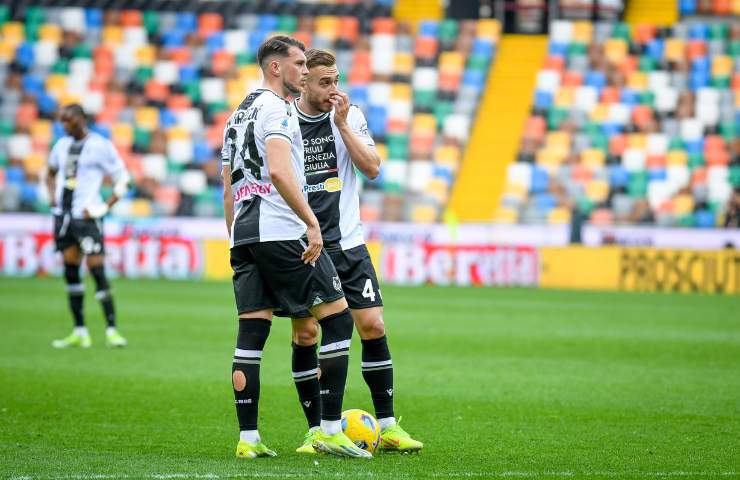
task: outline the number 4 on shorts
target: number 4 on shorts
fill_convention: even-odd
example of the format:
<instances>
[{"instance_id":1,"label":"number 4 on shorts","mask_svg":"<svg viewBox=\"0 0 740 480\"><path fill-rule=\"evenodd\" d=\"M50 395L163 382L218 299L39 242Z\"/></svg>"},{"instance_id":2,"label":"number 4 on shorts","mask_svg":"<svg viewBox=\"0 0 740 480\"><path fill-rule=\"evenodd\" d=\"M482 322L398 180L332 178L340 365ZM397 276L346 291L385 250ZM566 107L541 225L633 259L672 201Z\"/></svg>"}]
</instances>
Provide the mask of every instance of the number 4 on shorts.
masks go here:
<instances>
[{"instance_id":1,"label":"number 4 on shorts","mask_svg":"<svg viewBox=\"0 0 740 480\"><path fill-rule=\"evenodd\" d=\"M372 302L376 301L375 300L375 292L373 289L372 283L370 278L368 278L365 283L362 291L362 295L363 297L368 299ZM380 292L378 289L378 294L380 294Z\"/></svg>"}]
</instances>

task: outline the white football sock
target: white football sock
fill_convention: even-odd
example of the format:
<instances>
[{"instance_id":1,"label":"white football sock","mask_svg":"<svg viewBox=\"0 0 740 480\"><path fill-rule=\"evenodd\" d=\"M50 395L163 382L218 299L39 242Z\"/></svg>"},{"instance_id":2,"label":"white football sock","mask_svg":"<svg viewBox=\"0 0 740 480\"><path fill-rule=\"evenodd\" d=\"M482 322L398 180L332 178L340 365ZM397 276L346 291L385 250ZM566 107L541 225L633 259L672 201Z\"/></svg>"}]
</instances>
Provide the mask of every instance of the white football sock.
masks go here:
<instances>
[{"instance_id":1,"label":"white football sock","mask_svg":"<svg viewBox=\"0 0 740 480\"><path fill-rule=\"evenodd\" d=\"M83 326L79 327L74 327L74 332L76 335L83 336L87 336L89 335L87 327Z\"/></svg>"},{"instance_id":2,"label":"white football sock","mask_svg":"<svg viewBox=\"0 0 740 480\"><path fill-rule=\"evenodd\" d=\"M115 327L107 327L106 330L106 334L109 335L116 333L117 331Z\"/></svg>"},{"instance_id":3,"label":"white football sock","mask_svg":"<svg viewBox=\"0 0 740 480\"><path fill-rule=\"evenodd\" d=\"M260 443L260 438L258 430L247 430L245 431L240 431L240 439L247 442L251 444L255 444Z\"/></svg>"},{"instance_id":4,"label":"white football sock","mask_svg":"<svg viewBox=\"0 0 740 480\"><path fill-rule=\"evenodd\" d=\"M388 417L384 418L379 418L378 421L381 431L385 430L388 428L394 427L396 425L396 421L395 417Z\"/></svg>"},{"instance_id":5,"label":"white football sock","mask_svg":"<svg viewBox=\"0 0 740 480\"><path fill-rule=\"evenodd\" d=\"M331 436L341 432L341 421L339 420L335 421L321 420L321 428L326 434Z\"/></svg>"}]
</instances>

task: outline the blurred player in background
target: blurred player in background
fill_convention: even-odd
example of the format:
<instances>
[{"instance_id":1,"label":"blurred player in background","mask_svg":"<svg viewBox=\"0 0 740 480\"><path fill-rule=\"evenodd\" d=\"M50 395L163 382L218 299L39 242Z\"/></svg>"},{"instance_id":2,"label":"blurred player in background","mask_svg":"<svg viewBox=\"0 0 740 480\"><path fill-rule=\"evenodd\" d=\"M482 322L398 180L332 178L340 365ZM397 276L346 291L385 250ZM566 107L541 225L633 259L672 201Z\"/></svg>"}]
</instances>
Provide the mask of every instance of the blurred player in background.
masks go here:
<instances>
[{"instance_id":1,"label":"blurred player in background","mask_svg":"<svg viewBox=\"0 0 740 480\"><path fill-rule=\"evenodd\" d=\"M351 104L348 95L338 90L339 73L334 55L327 51L311 49L306 54L309 73L303 95L294 101L303 137L306 185L310 205L320 222L325 248L332 260L339 275L354 322L362 342L362 374L369 388L378 420L382 430L380 449L418 452L423 446L400 427L394 416L393 393L393 366L384 328L382 300L377 277L365 244L360 220L358 183L354 166L371 180L379 174L380 158L376 151L363 114L357 106ZM322 347L317 359L316 349L318 330L315 320L305 311L293 313L293 375L300 400L309 425L304 444L296 450L302 453L314 453L312 445L319 423L319 381L316 376L319 359L323 371L326 355Z\"/></svg>"},{"instance_id":2,"label":"blurred player in background","mask_svg":"<svg viewBox=\"0 0 740 480\"><path fill-rule=\"evenodd\" d=\"M285 98L302 90L308 72L302 43L290 37L278 36L267 40L259 49L257 59L264 76L263 86L248 95L231 116L225 128L222 154L225 218L230 237L230 257L239 327L232 367L232 382L240 433L236 454L240 458L271 457L277 454L262 443L257 427L260 386L260 365L274 310L285 312L310 310L322 326L322 351L328 356L322 365L324 372L320 380L321 398L320 428L313 440L316 448L337 455L351 457L372 457L369 453L357 447L342 432L340 421L353 325L336 271L323 247L320 225L309 205L304 191L303 148L300 128L292 106Z\"/></svg>"},{"instance_id":3,"label":"blurred player in background","mask_svg":"<svg viewBox=\"0 0 740 480\"><path fill-rule=\"evenodd\" d=\"M51 344L56 348L78 347L87 348L91 346L91 338L84 322L83 307L84 287L80 275L81 258L86 255L88 268L96 284L95 296L101 303L107 324L106 343L108 347L123 347L128 343L116 329L116 316L110 286L105 274L104 257L103 218L113 204L126 194L129 178L125 165L111 142L97 133L88 129L85 113L80 105L74 104L62 108L60 120L67 135L58 140L49 154L47 184L54 221L54 236L57 250L62 251L69 304L74 320L74 330L70 335ZM104 203L100 191L105 176L113 180L113 193Z\"/></svg>"}]
</instances>

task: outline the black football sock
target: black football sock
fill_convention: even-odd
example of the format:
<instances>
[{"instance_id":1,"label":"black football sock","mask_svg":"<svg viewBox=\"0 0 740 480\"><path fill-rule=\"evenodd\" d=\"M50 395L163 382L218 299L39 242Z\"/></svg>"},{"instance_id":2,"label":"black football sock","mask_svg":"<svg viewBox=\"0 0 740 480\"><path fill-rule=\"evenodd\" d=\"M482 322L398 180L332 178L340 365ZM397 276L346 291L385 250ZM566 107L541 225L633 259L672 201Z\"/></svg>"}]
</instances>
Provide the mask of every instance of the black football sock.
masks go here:
<instances>
[{"instance_id":1,"label":"black football sock","mask_svg":"<svg viewBox=\"0 0 740 480\"><path fill-rule=\"evenodd\" d=\"M240 319L236 347L232 367L232 383L234 391L236 410L240 431L257 429L258 406L260 391L260 366L263 349L270 331L271 321L264 319Z\"/></svg>"},{"instance_id":2,"label":"black football sock","mask_svg":"<svg viewBox=\"0 0 740 480\"><path fill-rule=\"evenodd\" d=\"M354 325L349 309L343 311L326 317L319 322L322 330L322 335L319 356L321 374L319 379L322 409L321 414L321 420L336 421L341 420L341 411L348 367L349 351Z\"/></svg>"},{"instance_id":3,"label":"black football sock","mask_svg":"<svg viewBox=\"0 0 740 480\"><path fill-rule=\"evenodd\" d=\"M376 339L362 340L362 376L369 387L377 418L383 418L394 417L393 398L393 367L390 353L387 342L387 337L385 336Z\"/></svg>"},{"instance_id":4,"label":"black football sock","mask_svg":"<svg viewBox=\"0 0 740 480\"><path fill-rule=\"evenodd\" d=\"M110 290L110 286L107 279L102 265L98 265L90 268L90 272L94 279L96 284L96 291L95 295L96 299L100 301L108 327L115 327L116 323L115 312L112 295Z\"/></svg>"},{"instance_id":5,"label":"black football sock","mask_svg":"<svg viewBox=\"0 0 740 480\"><path fill-rule=\"evenodd\" d=\"M69 304L69 307L72 313L75 327L84 327L83 307L84 293L84 286L81 282L80 275L80 265L64 263L64 273Z\"/></svg>"},{"instance_id":6,"label":"black football sock","mask_svg":"<svg viewBox=\"0 0 740 480\"><path fill-rule=\"evenodd\" d=\"M292 345L292 373L299 399L301 403L309 428L320 426L321 414L320 391L318 376L318 368L317 345L301 346L293 342Z\"/></svg>"}]
</instances>

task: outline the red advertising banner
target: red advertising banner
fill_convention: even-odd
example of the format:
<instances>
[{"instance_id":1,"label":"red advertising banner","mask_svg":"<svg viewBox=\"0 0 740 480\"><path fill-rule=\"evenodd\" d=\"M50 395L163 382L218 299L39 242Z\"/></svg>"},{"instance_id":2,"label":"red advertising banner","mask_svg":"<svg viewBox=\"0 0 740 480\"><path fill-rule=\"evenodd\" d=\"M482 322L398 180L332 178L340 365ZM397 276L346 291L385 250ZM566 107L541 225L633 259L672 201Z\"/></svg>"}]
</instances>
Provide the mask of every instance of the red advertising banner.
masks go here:
<instances>
[{"instance_id":1,"label":"red advertising banner","mask_svg":"<svg viewBox=\"0 0 740 480\"><path fill-rule=\"evenodd\" d=\"M118 235L105 235L106 271L112 276L123 276L133 278L163 278L178 279L201 278L203 269L203 256L199 241L178 236L135 236L124 232ZM13 233L0 233L0 272L5 275L31 276L36 275L59 275L62 271L62 257L56 250L51 232L15 232Z\"/></svg>"},{"instance_id":2,"label":"red advertising banner","mask_svg":"<svg viewBox=\"0 0 740 480\"><path fill-rule=\"evenodd\" d=\"M379 265L381 276L385 282L396 284L415 285L430 284L434 285L481 286L537 286L539 277L539 261L537 248L529 246L466 245L449 245L424 243L396 244L385 245L382 250Z\"/></svg>"}]
</instances>

